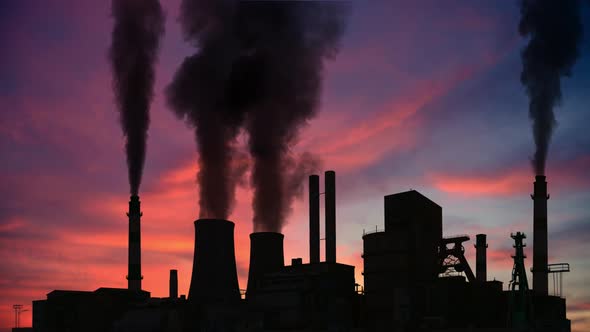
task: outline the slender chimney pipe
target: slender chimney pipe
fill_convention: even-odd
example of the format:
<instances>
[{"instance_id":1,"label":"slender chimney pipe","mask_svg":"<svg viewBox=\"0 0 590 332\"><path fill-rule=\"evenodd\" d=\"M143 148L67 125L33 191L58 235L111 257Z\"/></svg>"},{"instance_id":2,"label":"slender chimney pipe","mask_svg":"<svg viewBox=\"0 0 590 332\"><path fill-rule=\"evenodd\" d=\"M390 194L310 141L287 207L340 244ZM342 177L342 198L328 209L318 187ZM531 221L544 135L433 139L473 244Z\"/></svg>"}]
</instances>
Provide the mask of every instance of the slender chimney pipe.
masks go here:
<instances>
[{"instance_id":1,"label":"slender chimney pipe","mask_svg":"<svg viewBox=\"0 0 590 332\"><path fill-rule=\"evenodd\" d=\"M141 246L140 223L142 213L140 207L140 201L138 196L134 195L130 197L129 206L129 211L127 214L129 222L128 247L128 273L126 277L128 281L128 290L141 290L141 284L143 277L141 274Z\"/></svg>"},{"instance_id":2,"label":"slender chimney pipe","mask_svg":"<svg viewBox=\"0 0 590 332\"><path fill-rule=\"evenodd\" d=\"M177 270L173 269L170 270L169 289L169 297L173 299L179 298L178 297L178 275Z\"/></svg>"},{"instance_id":3,"label":"slender chimney pipe","mask_svg":"<svg viewBox=\"0 0 590 332\"><path fill-rule=\"evenodd\" d=\"M283 241L284 235L280 233L272 232L258 232L250 234L251 245L250 243L250 257L248 279L246 294L246 300L256 295L259 285L261 279L265 274L275 272L281 269L284 265Z\"/></svg>"},{"instance_id":4,"label":"slender chimney pipe","mask_svg":"<svg viewBox=\"0 0 590 332\"><path fill-rule=\"evenodd\" d=\"M336 263L336 213L335 202L336 198L335 187L335 171L325 171L325 220L326 254L326 262Z\"/></svg>"},{"instance_id":5,"label":"slender chimney pipe","mask_svg":"<svg viewBox=\"0 0 590 332\"><path fill-rule=\"evenodd\" d=\"M533 265L532 269L533 275L533 291L541 295L548 295L548 237L547 214L547 201L550 197L547 193L547 186L546 177L538 174L534 183L534 193L531 197L534 203L534 207L533 216L534 220L533 237Z\"/></svg>"},{"instance_id":6,"label":"slender chimney pipe","mask_svg":"<svg viewBox=\"0 0 590 332\"><path fill-rule=\"evenodd\" d=\"M487 250L488 246L486 242L486 234L476 234L476 246L475 244L476 251L476 280L480 282L487 282Z\"/></svg>"},{"instance_id":7,"label":"slender chimney pipe","mask_svg":"<svg viewBox=\"0 0 590 332\"><path fill-rule=\"evenodd\" d=\"M228 220L216 219L200 219L194 222L195 228L195 244L193 268L188 297L188 301L192 304L200 305L207 304L223 304L240 302L240 297L235 256L234 237L234 223Z\"/></svg>"},{"instance_id":8,"label":"slender chimney pipe","mask_svg":"<svg viewBox=\"0 0 590 332\"><path fill-rule=\"evenodd\" d=\"M320 260L320 220L319 175L311 175L309 178L309 241L310 263L318 263Z\"/></svg>"}]
</instances>

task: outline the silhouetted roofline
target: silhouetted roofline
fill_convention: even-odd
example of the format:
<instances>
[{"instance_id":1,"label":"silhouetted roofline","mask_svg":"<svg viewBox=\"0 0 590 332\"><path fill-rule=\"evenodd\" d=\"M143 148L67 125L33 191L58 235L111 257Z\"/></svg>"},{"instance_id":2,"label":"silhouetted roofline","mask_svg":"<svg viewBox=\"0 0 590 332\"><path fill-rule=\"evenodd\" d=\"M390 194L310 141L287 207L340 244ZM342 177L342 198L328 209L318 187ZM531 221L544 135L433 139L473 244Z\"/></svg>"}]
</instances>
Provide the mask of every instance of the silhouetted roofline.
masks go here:
<instances>
[{"instance_id":1,"label":"silhouetted roofline","mask_svg":"<svg viewBox=\"0 0 590 332\"><path fill-rule=\"evenodd\" d=\"M410 190L408 191L403 192L387 195L386 194L385 198L391 197L395 197L410 196L419 197L423 199L440 208L442 208L442 207L427 197L416 190Z\"/></svg>"}]
</instances>

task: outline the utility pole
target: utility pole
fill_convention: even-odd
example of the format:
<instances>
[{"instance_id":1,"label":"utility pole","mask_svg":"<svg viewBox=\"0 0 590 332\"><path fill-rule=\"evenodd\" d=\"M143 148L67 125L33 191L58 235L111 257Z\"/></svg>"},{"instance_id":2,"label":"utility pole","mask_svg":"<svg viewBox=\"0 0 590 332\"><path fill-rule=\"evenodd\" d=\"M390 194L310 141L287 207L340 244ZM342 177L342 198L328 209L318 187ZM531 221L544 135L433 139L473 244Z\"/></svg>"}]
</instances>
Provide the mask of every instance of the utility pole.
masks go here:
<instances>
[{"instance_id":1,"label":"utility pole","mask_svg":"<svg viewBox=\"0 0 590 332\"><path fill-rule=\"evenodd\" d=\"M16 328L20 327L20 314L22 310L23 306L24 305L19 304L15 304L14 306L13 304L13 308L15 312L15 326Z\"/></svg>"}]
</instances>

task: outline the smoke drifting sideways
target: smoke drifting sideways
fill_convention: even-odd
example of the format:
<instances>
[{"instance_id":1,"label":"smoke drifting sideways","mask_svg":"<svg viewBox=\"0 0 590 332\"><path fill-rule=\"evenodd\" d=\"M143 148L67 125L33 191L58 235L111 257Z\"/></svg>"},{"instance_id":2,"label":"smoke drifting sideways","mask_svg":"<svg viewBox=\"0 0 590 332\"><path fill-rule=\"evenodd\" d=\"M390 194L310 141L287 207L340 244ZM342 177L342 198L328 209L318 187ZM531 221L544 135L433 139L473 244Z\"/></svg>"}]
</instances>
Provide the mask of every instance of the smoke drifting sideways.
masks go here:
<instances>
[{"instance_id":1,"label":"smoke drifting sideways","mask_svg":"<svg viewBox=\"0 0 590 332\"><path fill-rule=\"evenodd\" d=\"M199 163L200 169L198 174L200 218L216 218L227 219L234 204L236 184L241 174L233 171L231 166L236 156L236 140L245 117L242 111L232 107L226 91L231 77L232 64L239 55L238 42L234 33L234 14L237 8L235 1L205 0L183 0L181 4L180 22L185 39L194 44L197 49L195 54L186 58L176 73L171 84L166 89L168 104L177 116L195 129L195 136L199 152Z\"/></svg>"},{"instance_id":2,"label":"smoke drifting sideways","mask_svg":"<svg viewBox=\"0 0 590 332\"><path fill-rule=\"evenodd\" d=\"M231 99L238 108L247 110L246 128L249 134L249 150L254 162L251 181L254 190L253 207L254 230L280 232L290 211L293 199L301 193L302 184L307 175L318 167L318 160L308 153L298 157L292 153L292 148L297 141L300 129L316 115L320 98L324 61L332 58L337 54L339 41L343 32L349 7L342 2L286 1L248 1L240 3L237 15L238 32L242 54L235 64L230 89Z\"/></svg>"},{"instance_id":3,"label":"smoke drifting sideways","mask_svg":"<svg viewBox=\"0 0 590 332\"><path fill-rule=\"evenodd\" d=\"M549 145L556 123L553 109L561 102L562 95L560 82L561 76L569 76L579 54L579 47L582 37L581 9L579 0L521 0L521 19L519 27L519 31L522 36L530 37L529 43L522 52L523 69L521 75L521 81L525 87L529 98L529 116L533 123L533 131L536 149L532 163L536 175L544 175Z\"/></svg>"},{"instance_id":4,"label":"smoke drifting sideways","mask_svg":"<svg viewBox=\"0 0 590 332\"><path fill-rule=\"evenodd\" d=\"M125 148L127 157L128 173L131 195L137 195L140 187L145 159L147 135L149 124L149 109L153 94L153 87L155 78L154 69L161 37L164 32L164 14L158 0L112 0L112 15L115 21L112 33L112 42L109 52L109 59L111 63L113 74L113 87L120 116L120 121L126 140Z\"/></svg>"}]
</instances>

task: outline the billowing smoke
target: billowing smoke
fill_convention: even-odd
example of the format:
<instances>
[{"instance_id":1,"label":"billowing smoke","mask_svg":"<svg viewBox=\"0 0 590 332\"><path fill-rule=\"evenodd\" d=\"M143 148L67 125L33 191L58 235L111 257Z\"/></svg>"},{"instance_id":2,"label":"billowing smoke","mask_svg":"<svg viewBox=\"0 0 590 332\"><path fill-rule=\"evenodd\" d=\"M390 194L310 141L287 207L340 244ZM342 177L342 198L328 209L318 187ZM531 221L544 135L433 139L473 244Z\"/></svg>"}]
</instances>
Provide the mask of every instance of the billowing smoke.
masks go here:
<instances>
[{"instance_id":1,"label":"billowing smoke","mask_svg":"<svg viewBox=\"0 0 590 332\"><path fill-rule=\"evenodd\" d=\"M323 62L336 54L338 41L343 29L343 19L346 9L340 2L287 1L182 0L180 21L186 38L197 46L195 54L185 59L167 91L169 103L179 117L185 119L195 130L199 154L200 170L197 176L200 188L200 217L226 218L231 211L236 184L242 172L233 172L232 167L236 158L236 138L243 128L249 133L249 150L254 162L251 181L254 191L254 227L256 231L279 231L290 209L292 200L301 192L301 184L310 170L317 167L318 161L309 154L294 155L290 149L296 142L300 128L316 114L320 93Z\"/></svg>"},{"instance_id":2,"label":"billowing smoke","mask_svg":"<svg viewBox=\"0 0 590 332\"><path fill-rule=\"evenodd\" d=\"M548 148L556 122L553 109L561 100L562 96L560 82L560 77L571 75L571 69L578 56L582 32L580 5L580 0L521 0L521 18L519 29L521 35L530 37L530 41L522 53L523 69L520 79L525 86L530 99L529 108L529 115L533 123L533 131L536 148L533 160L533 167L537 175L544 175Z\"/></svg>"},{"instance_id":3,"label":"billowing smoke","mask_svg":"<svg viewBox=\"0 0 590 332\"><path fill-rule=\"evenodd\" d=\"M235 187L239 177L232 169L232 162L235 158L237 136L244 119L243 111L232 106L227 93L232 66L239 53L238 44L234 30L234 24L236 5L235 1L205 0L182 0L180 21L186 41L192 42L197 48L195 54L185 59L167 90L168 103L178 117L186 120L195 130L195 136L199 152L199 163L200 169L197 177L200 193L200 218L228 218L234 201Z\"/></svg>"},{"instance_id":4,"label":"billowing smoke","mask_svg":"<svg viewBox=\"0 0 590 332\"><path fill-rule=\"evenodd\" d=\"M132 195L137 195L140 187L146 151L147 132L149 125L149 109L153 94L153 88L155 76L154 69L160 39L164 31L164 15L158 0L112 0L112 15L115 21L109 55L113 73L113 86L120 115L120 121L126 140L126 150L130 191Z\"/></svg>"},{"instance_id":5,"label":"billowing smoke","mask_svg":"<svg viewBox=\"0 0 590 332\"><path fill-rule=\"evenodd\" d=\"M300 193L303 180L317 165L317 161L308 154L298 157L293 155L291 149L297 141L299 130L316 115L319 102L324 61L336 55L339 38L343 32L346 7L341 3L332 2L288 1L242 2L237 13L237 23L243 56L234 65L235 85L229 91L239 91L232 99L241 108L247 109L246 127L249 133L249 149L254 161L251 181L254 191L254 231L280 231L290 210L292 199Z\"/></svg>"}]
</instances>

